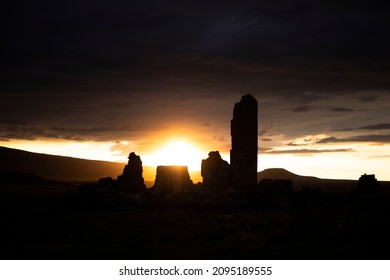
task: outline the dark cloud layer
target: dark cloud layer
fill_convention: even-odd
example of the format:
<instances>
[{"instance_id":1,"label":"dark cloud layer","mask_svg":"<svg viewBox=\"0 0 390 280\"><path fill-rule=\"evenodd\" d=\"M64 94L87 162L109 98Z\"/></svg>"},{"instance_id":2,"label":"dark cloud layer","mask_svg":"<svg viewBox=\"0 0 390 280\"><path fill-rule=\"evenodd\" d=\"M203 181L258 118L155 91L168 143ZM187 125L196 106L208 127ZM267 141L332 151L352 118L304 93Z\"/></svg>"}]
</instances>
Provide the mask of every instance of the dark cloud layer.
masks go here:
<instances>
[{"instance_id":1,"label":"dark cloud layer","mask_svg":"<svg viewBox=\"0 0 390 280\"><path fill-rule=\"evenodd\" d=\"M389 130L390 128L390 124L388 123L380 123L382 124L379 124L364 126L357 129L361 130Z\"/></svg>"},{"instance_id":2,"label":"dark cloud layer","mask_svg":"<svg viewBox=\"0 0 390 280\"><path fill-rule=\"evenodd\" d=\"M278 150L274 150L272 149L264 152L271 154L311 154L326 153L330 153L349 152L353 152L353 150L351 149L294 149Z\"/></svg>"},{"instance_id":3,"label":"dark cloud layer","mask_svg":"<svg viewBox=\"0 0 390 280\"><path fill-rule=\"evenodd\" d=\"M365 126L354 128L343 128L336 131L348 131L365 130L390 130L390 124L388 123L382 123L378 124L373 124Z\"/></svg>"},{"instance_id":4,"label":"dark cloud layer","mask_svg":"<svg viewBox=\"0 0 390 280\"><path fill-rule=\"evenodd\" d=\"M361 135L350 137L344 138L330 137L324 138L316 142L318 144L336 143L345 142L365 142L386 143L390 143L390 134L374 134L370 135Z\"/></svg>"},{"instance_id":5,"label":"dark cloud layer","mask_svg":"<svg viewBox=\"0 0 390 280\"><path fill-rule=\"evenodd\" d=\"M355 109L346 108L338 107L335 107L328 109L333 112L353 112L354 110Z\"/></svg>"},{"instance_id":6,"label":"dark cloud layer","mask_svg":"<svg viewBox=\"0 0 390 280\"><path fill-rule=\"evenodd\" d=\"M364 130L385 129L386 108L365 114L361 125L354 123L362 109L372 109L389 104L390 94L390 36L390 5L381 1L338 1L328 0L314 1L160 1L69 1L13 1L2 7L0 28L2 36L0 82L0 138L5 139L37 139L42 137L59 139L111 141L136 137L164 129L167 124L186 127L188 122L202 130L228 130L233 103L238 101L241 94L253 93L260 101L260 119L266 130L261 130L260 136L271 136L268 127L272 129L272 133L295 136L309 134L311 130L333 131L348 127ZM367 120L381 124L377 127L370 127ZM348 115L357 116L347 120Z\"/></svg>"}]
</instances>

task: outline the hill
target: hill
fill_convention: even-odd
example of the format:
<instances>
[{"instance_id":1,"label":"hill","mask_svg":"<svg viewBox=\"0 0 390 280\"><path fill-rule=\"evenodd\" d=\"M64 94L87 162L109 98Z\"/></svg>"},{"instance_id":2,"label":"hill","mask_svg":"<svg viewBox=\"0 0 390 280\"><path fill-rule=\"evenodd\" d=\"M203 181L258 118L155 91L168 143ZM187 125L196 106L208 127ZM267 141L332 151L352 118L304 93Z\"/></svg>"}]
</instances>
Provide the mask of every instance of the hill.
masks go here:
<instances>
[{"instance_id":1,"label":"hill","mask_svg":"<svg viewBox=\"0 0 390 280\"><path fill-rule=\"evenodd\" d=\"M260 172L258 172L258 181L262 180L263 179L281 179L285 180L290 179L295 183L298 184L310 184L310 183L314 184L319 182L323 180L316 177L308 176L303 176L295 174L289 171L282 168L269 168L271 169L266 169Z\"/></svg>"},{"instance_id":2,"label":"hill","mask_svg":"<svg viewBox=\"0 0 390 280\"><path fill-rule=\"evenodd\" d=\"M258 173L258 180L267 179L281 179L285 180L290 179L293 181L294 190L300 190L303 188L310 188L312 189L319 188L324 191L339 192L344 192L351 191L357 185L357 181L353 180L331 179L321 179L316 177L308 176L304 176L298 175L284 169L280 168L273 168L269 169L266 169Z\"/></svg>"},{"instance_id":3,"label":"hill","mask_svg":"<svg viewBox=\"0 0 390 280\"><path fill-rule=\"evenodd\" d=\"M115 178L122 173L124 165L123 163L89 160L67 157L44 154L35 153L14 149L4 147L0 147L0 172L12 172L34 174L52 180L75 181L94 181L102 177L110 176Z\"/></svg>"}]
</instances>

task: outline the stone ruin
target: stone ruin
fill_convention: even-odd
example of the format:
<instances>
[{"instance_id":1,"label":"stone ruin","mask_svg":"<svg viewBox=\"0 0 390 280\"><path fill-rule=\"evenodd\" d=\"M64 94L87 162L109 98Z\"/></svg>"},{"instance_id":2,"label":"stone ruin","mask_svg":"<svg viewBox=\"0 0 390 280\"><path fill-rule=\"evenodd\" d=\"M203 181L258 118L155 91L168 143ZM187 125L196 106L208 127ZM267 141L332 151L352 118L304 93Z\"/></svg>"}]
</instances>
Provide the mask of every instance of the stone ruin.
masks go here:
<instances>
[{"instance_id":1,"label":"stone ruin","mask_svg":"<svg viewBox=\"0 0 390 280\"><path fill-rule=\"evenodd\" d=\"M357 188L359 192L366 193L375 193L379 191L380 191L379 184L374 174L369 174L371 175L364 174L359 178Z\"/></svg>"},{"instance_id":2,"label":"stone ruin","mask_svg":"<svg viewBox=\"0 0 390 280\"><path fill-rule=\"evenodd\" d=\"M207 159L202 160L201 167L201 175L203 178L203 184L206 188L210 189L219 190L225 190L229 188L231 184L231 171L229 163L221 158L219 151L211 151L208 155Z\"/></svg>"},{"instance_id":3,"label":"stone ruin","mask_svg":"<svg viewBox=\"0 0 390 280\"><path fill-rule=\"evenodd\" d=\"M177 193L190 190L193 185L193 183L190 178L187 166L158 166L156 172L156 179L153 188L156 192L163 193Z\"/></svg>"},{"instance_id":4,"label":"stone ruin","mask_svg":"<svg viewBox=\"0 0 390 280\"><path fill-rule=\"evenodd\" d=\"M133 152L129 154L128 160L129 158L128 164L124 167L123 174L118 176L117 181L119 187L126 191L133 192L140 192L145 191L146 187L144 183L144 179L142 175L143 171L142 162L139 155L138 156Z\"/></svg>"},{"instance_id":5,"label":"stone ruin","mask_svg":"<svg viewBox=\"0 0 390 280\"><path fill-rule=\"evenodd\" d=\"M244 95L239 102L234 105L233 118L231 121L231 134L232 148L230 154L230 160L232 175L232 182L234 187L238 187L248 185L257 185L257 166L258 144L258 101L251 95Z\"/></svg>"}]
</instances>

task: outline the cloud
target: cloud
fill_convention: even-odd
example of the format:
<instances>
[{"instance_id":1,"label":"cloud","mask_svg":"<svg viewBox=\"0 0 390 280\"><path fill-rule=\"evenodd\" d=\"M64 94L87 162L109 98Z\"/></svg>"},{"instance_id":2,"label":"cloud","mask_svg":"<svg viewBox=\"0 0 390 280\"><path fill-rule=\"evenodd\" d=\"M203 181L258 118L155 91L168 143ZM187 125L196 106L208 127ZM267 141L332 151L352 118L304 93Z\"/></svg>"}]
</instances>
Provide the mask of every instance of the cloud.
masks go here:
<instances>
[{"instance_id":1,"label":"cloud","mask_svg":"<svg viewBox=\"0 0 390 280\"><path fill-rule=\"evenodd\" d=\"M0 125L27 125L27 122L16 120L9 120L3 119L1 120L0 121Z\"/></svg>"},{"instance_id":2,"label":"cloud","mask_svg":"<svg viewBox=\"0 0 390 280\"><path fill-rule=\"evenodd\" d=\"M335 143L340 142L349 142L347 141L343 141L343 139L341 139L334 137L328 137L317 141L316 143L319 144Z\"/></svg>"},{"instance_id":3,"label":"cloud","mask_svg":"<svg viewBox=\"0 0 390 280\"><path fill-rule=\"evenodd\" d=\"M367 11L361 8L341 9L335 1L322 1L318 4L305 0L286 3L267 1L215 1L211 4L201 1L119 1L115 6L106 1L97 1L92 10L87 3L74 1L59 1L42 9L30 1L12 2L5 7L1 28L3 39L1 58L4 71L0 76L1 120L0 136L30 140L44 137L106 141L144 139L175 126L187 127L195 133L208 133L210 138L216 133L212 129L223 135L229 135L229 124L233 105L243 94L252 93L259 99L259 136L270 139L272 130L263 123L273 123L272 132L287 139L300 135L323 132L331 127L355 127L363 119L385 124L390 94L388 37L389 23L388 10L369 9L375 4L365 3ZM363 103L374 112L360 114L356 108ZM375 107L379 98L382 112ZM345 113L355 111L348 120ZM21 127L5 131L6 126Z\"/></svg>"},{"instance_id":4,"label":"cloud","mask_svg":"<svg viewBox=\"0 0 390 280\"><path fill-rule=\"evenodd\" d=\"M382 124L377 124L365 126L357 128L357 129L362 130L386 130L390 129L390 123L380 123Z\"/></svg>"},{"instance_id":5,"label":"cloud","mask_svg":"<svg viewBox=\"0 0 390 280\"><path fill-rule=\"evenodd\" d=\"M384 155L380 155L372 156L372 155L367 158L373 159L377 159L380 158L378 159L385 158L390 158L390 154L386 154Z\"/></svg>"},{"instance_id":6,"label":"cloud","mask_svg":"<svg viewBox=\"0 0 390 280\"><path fill-rule=\"evenodd\" d=\"M335 129L332 131L341 132L347 132L357 130L354 128L343 128L341 129Z\"/></svg>"},{"instance_id":7,"label":"cloud","mask_svg":"<svg viewBox=\"0 0 390 280\"><path fill-rule=\"evenodd\" d=\"M366 103L371 102L373 102L379 99L379 96L375 95L369 95L365 96L361 96L357 98L362 102Z\"/></svg>"},{"instance_id":8,"label":"cloud","mask_svg":"<svg viewBox=\"0 0 390 280\"><path fill-rule=\"evenodd\" d=\"M117 141L115 144L110 147L110 151L114 153L114 155L129 155L130 152L134 150L135 146L133 142L121 141Z\"/></svg>"},{"instance_id":9,"label":"cloud","mask_svg":"<svg viewBox=\"0 0 390 280\"><path fill-rule=\"evenodd\" d=\"M91 140L99 140L99 136L100 134L104 135L106 133L116 131L116 128L103 127L81 128L71 128L55 127L49 128L30 126L16 125L18 126L9 126L3 127L0 133L0 137L7 139L37 140L38 139L44 138L61 139L78 141Z\"/></svg>"},{"instance_id":10,"label":"cloud","mask_svg":"<svg viewBox=\"0 0 390 280\"><path fill-rule=\"evenodd\" d=\"M261 126L260 124L259 129L258 136L267 136L271 137L275 135L274 131L273 133L274 125L271 123L267 123L261 122Z\"/></svg>"},{"instance_id":11,"label":"cloud","mask_svg":"<svg viewBox=\"0 0 390 280\"><path fill-rule=\"evenodd\" d=\"M57 132L71 133L75 133L84 135L99 134L115 132L121 132L128 131L128 128L124 127L110 126L95 126L97 127L84 128L64 127L52 127L51 130Z\"/></svg>"},{"instance_id":12,"label":"cloud","mask_svg":"<svg viewBox=\"0 0 390 280\"><path fill-rule=\"evenodd\" d=\"M47 133L47 132L40 128L34 127L26 127L12 126L14 127L9 126L4 129L1 133L0 137L7 139L16 139L31 140L35 140L39 137L59 138L58 137L58 136Z\"/></svg>"},{"instance_id":13,"label":"cloud","mask_svg":"<svg viewBox=\"0 0 390 280\"><path fill-rule=\"evenodd\" d=\"M2 132L0 132L0 137L6 139L13 139L32 140L36 140L40 138L44 138L61 139L70 140L81 141L82 139L74 135L69 134L65 135L58 134L52 131L37 127L27 126L9 126L4 128Z\"/></svg>"},{"instance_id":14,"label":"cloud","mask_svg":"<svg viewBox=\"0 0 390 280\"><path fill-rule=\"evenodd\" d=\"M293 112L300 113L312 112L314 109L319 110L323 110L326 108L321 108L320 106L316 106L302 105L304 106L299 106L292 109ZM350 108L338 107L330 107L325 109L329 110L327 111L334 112L354 112L355 110Z\"/></svg>"},{"instance_id":15,"label":"cloud","mask_svg":"<svg viewBox=\"0 0 390 280\"><path fill-rule=\"evenodd\" d=\"M344 132L360 130L389 130L390 128L390 123L381 123L377 124L370 125L354 128L345 128L334 130L337 131Z\"/></svg>"},{"instance_id":16,"label":"cloud","mask_svg":"<svg viewBox=\"0 0 390 280\"><path fill-rule=\"evenodd\" d=\"M352 152L355 150L351 149L289 149L281 150L275 149L271 149L264 152L271 154L310 154L325 153L329 153L348 152Z\"/></svg>"},{"instance_id":17,"label":"cloud","mask_svg":"<svg viewBox=\"0 0 390 280\"><path fill-rule=\"evenodd\" d=\"M344 138L329 137L321 139L315 143L320 144L337 143L344 142L361 142L368 143L372 142L377 143L390 143L390 134L381 135L374 134L370 135L361 135Z\"/></svg>"},{"instance_id":18,"label":"cloud","mask_svg":"<svg viewBox=\"0 0 390 280\"><path fill-rule=\"evenodd\" d=\"M304 113L309 112L314 108L311 106L300 106L293 108L293 110L291 111L298 113Z\"/></svg>"},{"instance_id":19,"label":"cloud","mask_svg":"<svg viewBox=\"0 0 390 280\"><path fill-rule=\"evenodd\" d=\"M299 106L292 109L293 112L298 113L304 113L311 112L316 109L317 110L323 110L326 108L322 108L318 106L314 106L304 105L303 106ZM355 110L350 108L338 107L330 107L326 109L331 112L354 112Z\"/></svg>"},{"instance_id":20,"label":"cloud","mask_svg":"<svg viewBox=\"0 0 390 280\"><path fill-rule=\"evenodd\" d=\"M297 147L306 146L314 144L318 141L324 138L322 134L320 135L308 135L301 137L295 139L286 144L288 145L287 146L293 147Z\"/></svg>"},{"instance_id":21,"label":"cloud","mask_svg":"<svg viewBox=\"0 0 390 280\"><path fill-rule=\"evenodd\" d=\"M335 112L351 112L355 111L354 109L339 107L333 107L328 109L330 110L328 111Z\"/></svg>"},{"instance_id":22,"label":"cloud","mask_svg":"<svg viewBox=\"0 0 390 280\"><path fill-rule=\"evenodd\" d=\"M291 142L287 144L287 146L296 147L307 146L307 144L298 143L300 144L297 143Z\"/></svg>"},{"instance_id":23,"label":"cloud","mask_svg":"<svg viewBox=\"0 0 390 280\"><path fill-rule=\"evenodd\" d=\"M258 136L262 136L266 135L267 132L268 134L268 130L264 128L263 128L259 131Z\"/></svg>"}]
</instances>

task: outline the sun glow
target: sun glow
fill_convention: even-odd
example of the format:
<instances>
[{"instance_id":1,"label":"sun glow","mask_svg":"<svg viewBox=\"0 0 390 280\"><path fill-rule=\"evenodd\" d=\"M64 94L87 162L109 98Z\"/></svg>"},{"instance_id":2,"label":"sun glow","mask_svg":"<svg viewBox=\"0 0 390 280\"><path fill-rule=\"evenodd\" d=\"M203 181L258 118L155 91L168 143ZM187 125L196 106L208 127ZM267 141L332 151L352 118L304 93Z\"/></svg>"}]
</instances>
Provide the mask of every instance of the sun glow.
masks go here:
<instances>
[{"instance_id":1,"label":"sun glow","mask_svg":"<svg viewBox=\"0 0 390 280\"><path fill-rule=\"evenodd\" d=\"M161 148L154 152L149 155L143 156L143 161L147 165L155 166L162 165L181 165L188 166L189 171L199 171L201 167L201 161L204 157L204 153L194 144L188 141L184 140L170 140L164 144Z\"/></svg>"}]
</instances>

